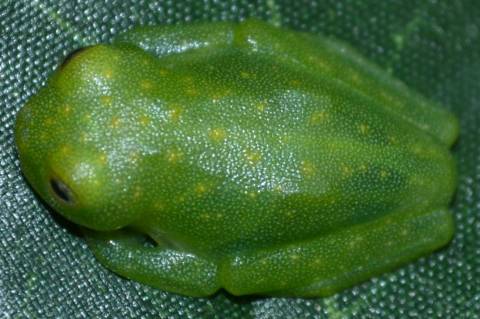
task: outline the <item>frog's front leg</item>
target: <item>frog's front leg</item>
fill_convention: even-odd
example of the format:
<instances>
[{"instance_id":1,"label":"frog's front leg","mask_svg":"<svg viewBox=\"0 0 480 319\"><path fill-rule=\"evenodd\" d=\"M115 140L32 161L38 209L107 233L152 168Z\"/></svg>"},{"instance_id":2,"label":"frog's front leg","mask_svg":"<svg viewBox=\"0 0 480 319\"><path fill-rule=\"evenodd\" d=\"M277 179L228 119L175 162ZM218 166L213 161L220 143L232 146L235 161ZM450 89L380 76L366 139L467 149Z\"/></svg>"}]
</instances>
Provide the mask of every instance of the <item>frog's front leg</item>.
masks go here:
<instances>
[{"instance_id":1,"label":"frog's front leg","mask_svg":"<svg viewBox=\"0 0 480 319\"><path fill-rule=\"evenodd\" d=\"M140 27L121 34L115 38L114 43L125 43L132 44L141 48L146 51L151 53L160 58L171 55L182 53L190 50L207 49L216 52L217 50L227 48L232 46L234 36L235 24L230 22L216 22L218 23L204 24L168 25Z\"/></svg>"},{"instance_id":2,"label":"frog's front leg","mask_svg":"<svg viewBox=\"0 0 480 319\"><path fill-rule=\"evenodd\" d=\"M216 264L191 253L176 250L161 246L149 247L144 244L141 237L131 232L123 231L118 231L102 233L85 230L87 241L97 259L107 268L127 278L158 288L191 296L207 296L213 294L219 287Z\"/></svg>"},{"instance_id":3,"label":"frog's front leg","mask_svg":"<svg viewBox=\"0 0 480 319\"><path fill-rule=\"evenodd\" d=\"M451 213L443 208L424 214L398 214L367 223L354 226L313 239L283 246L246 253L227 258L221 265L219 276L222 284L227 290L236 295L251 294L283 295L292 296L327 296L381 273L420 256L443 245L450 240L453 233L453 223Z\"/></svg>"}]
</instances>

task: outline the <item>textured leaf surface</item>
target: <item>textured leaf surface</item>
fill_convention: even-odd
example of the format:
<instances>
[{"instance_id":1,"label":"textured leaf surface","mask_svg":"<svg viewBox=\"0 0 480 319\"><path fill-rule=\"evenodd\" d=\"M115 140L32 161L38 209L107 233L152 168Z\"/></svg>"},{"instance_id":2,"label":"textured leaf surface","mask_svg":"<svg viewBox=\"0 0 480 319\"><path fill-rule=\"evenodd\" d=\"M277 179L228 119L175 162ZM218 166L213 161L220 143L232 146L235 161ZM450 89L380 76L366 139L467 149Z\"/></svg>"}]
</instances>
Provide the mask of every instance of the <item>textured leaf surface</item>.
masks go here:
<instances>
[{"instance_id":1,"label":"textured leaf surface","mask_svg":"<svg viewBox=\"0 0 480 319\"><path fill-rule=\"evenodd\" d=\"M480 226L478 186L480 182L480 146L477 141L480 130L479 100L480 94L480 5L474 1L440 2L434 1L247 1L243 0L215 1L31 1L21 0L0 2L0 310L0 317L56 317L189 318L341 318L412 317L477 318L480 311L480 251L478 247ZM93 257L83 241L69 224L49 211L39 202L21 177L13 140L13 125L16 112L38 89L69 52L86 45L109 41L118 33L139 24L161 24L195 20L236 20L248 16L254 16L295 29L321 33L343 39L422 94L446 106L460 118L461 135L454 152L459 164L460 184L453 207L457 230L454 240L447 249L333 297L314 299L255 298L239 299L221 293L210 299L188 298L170 294L122 279L104 269Z\"/></svg>"}]
</instances>

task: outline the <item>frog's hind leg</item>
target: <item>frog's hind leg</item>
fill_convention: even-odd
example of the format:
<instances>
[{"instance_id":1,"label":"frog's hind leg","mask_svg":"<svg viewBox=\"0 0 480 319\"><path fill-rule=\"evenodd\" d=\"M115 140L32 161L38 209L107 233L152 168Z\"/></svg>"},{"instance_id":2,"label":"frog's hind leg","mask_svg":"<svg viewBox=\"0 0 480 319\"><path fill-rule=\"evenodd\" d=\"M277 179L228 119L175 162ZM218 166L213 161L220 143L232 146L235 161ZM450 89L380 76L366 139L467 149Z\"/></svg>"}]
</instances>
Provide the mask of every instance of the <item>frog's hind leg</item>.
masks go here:
<instances>
[{"instance_id":1,"label":"frog's hind leg","mask_svg":"<svg viewBox=\"0 0 480 319\"><path fill-rule=\"evenodd\" d=\"M453 222L451 212L441 209L422 214L399 214L371 222L354 226L306 241L244 254L230 258L222 263L219 274L222 286L235 295L252 294L261 294L287 296L327 296L419 257L444 245L451 239L453 232Z\"/></svg>"},{"instance_id":2,"label":"frog's hind leg","mask_svg":"<svg viewBox=\"0 0 480 319\"><path fill-rule=\"evenodd\" d=\"M216 264L190 253L159 246L150 247L144 244L142 237L127 231L118 231L101 233L85 230L87 241L97 259L107 268L118 274L130 279L165 290L192 296L209 296L219 289Z\"/></svg>"},{"instance_id":3,"label":"frog's hind leg","mask_svg":"<svg viewBox=\"0 0 480 319\"><path fill-rule=\"evenodd\" d=\"M457 139L459 127L457 119L444 109L411 90L401 82L376 65L366 59L347 44L314 34L292 32L277 28L259 20L249 20L237 26L234 43L236 46L246 48L259 54L266 54L271 58L315 74L318 78L333 79L351 89L378 102L378 106L402 118L417 128L428 133L444 144L450 145Z\"/></svg>"}]
</instances>

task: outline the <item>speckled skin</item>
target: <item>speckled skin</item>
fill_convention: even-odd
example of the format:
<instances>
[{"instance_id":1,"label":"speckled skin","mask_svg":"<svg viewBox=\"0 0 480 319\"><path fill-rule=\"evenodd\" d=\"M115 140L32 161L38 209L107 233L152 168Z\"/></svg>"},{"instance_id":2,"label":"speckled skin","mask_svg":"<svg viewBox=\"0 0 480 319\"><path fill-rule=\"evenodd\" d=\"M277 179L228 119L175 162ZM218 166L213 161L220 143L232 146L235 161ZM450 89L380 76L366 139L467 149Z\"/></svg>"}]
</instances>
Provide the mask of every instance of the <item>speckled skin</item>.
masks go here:
<instances>
[{"instance_id":1,"label":"speckled skin","mask_svg":"<svg viewBox=\"0 0 480 319\"><path fill-rule=\"evenodd\" d=\"M95 255L108 268L128 278L174 292L195 296L210 295L222 287L234 294L325 296L437 249L450 241L454 227L448 207L456 186L456 168L449 149L459 133L455 117L405 87L345 45L320 37L276 28L255 20L238 24L224 23L138 28L119 36L112 44L89 47L72 55L17 115L16 140L23 172L39 196L65 217L88 228L85 235ZM157 245L144 244L145 235L156 241Z\"/></svg>"}]
</instances>

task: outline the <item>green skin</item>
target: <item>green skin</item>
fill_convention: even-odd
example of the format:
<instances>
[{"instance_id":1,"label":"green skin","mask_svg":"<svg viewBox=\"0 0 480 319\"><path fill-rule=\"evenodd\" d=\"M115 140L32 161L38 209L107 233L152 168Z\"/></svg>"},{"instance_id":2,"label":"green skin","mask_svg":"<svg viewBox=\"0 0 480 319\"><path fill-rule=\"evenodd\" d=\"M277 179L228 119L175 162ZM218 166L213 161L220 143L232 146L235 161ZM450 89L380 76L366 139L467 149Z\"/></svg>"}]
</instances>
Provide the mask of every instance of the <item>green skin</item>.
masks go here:
<instances>
[{"instance_id":1,"label":"green skin","mask_svg":"<svg viewBox=\"0 0 480 319\"><path fill-rule=\"evenodd\" d=\"M15 134L23 173L41 198L68 219L85 227L86 239L100 263L122 276L170 291L193 296L207 296L222 288L236 295L252 294L302 296L326 296L426 254L448 243L455 227L448 206L456 187L456 165L449 151L458 134L458 123L451 114L415 93L343 44L317 36L275 28L260 21L250 20L239 24L223 23L138 28L119 36L112 44L91 46L72 55L18 114Z\"/></svg>"}]
</instances>

